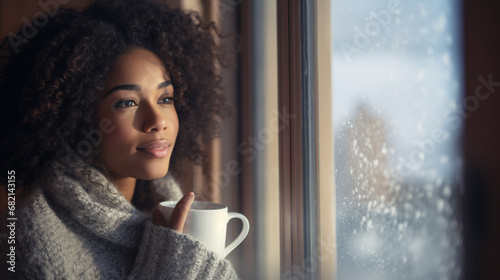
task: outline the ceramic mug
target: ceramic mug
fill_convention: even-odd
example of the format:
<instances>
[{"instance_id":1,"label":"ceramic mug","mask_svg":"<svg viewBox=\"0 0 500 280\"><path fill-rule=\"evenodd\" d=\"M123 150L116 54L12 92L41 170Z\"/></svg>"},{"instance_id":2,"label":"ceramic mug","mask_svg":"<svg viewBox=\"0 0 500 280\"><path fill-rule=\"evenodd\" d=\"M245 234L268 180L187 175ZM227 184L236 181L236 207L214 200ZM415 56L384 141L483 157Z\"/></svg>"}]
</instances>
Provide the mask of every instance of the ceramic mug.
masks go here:
<instances>
[{"instance_id":1,"label":"ceramic mug","mask_svg":"<svg viewBox=\"0 0 500 280\"><path fill-rule=\"evenodd\" d=\"M234 212L228 212L227 206L215 203L203 201L194 201L188 213L186 221L184 226L183 233L189 235L202 243L209 249L216 253L223 259L240 244L247 236L250 227L248 219L242 214ZM227 246L225 246L226 242L227 223L234 218L240 219L243 224L242 230L236 239ZM164 201L160 203L159 209L167 223L170 216L178 201Z\"/></svg>"}]
</instances>

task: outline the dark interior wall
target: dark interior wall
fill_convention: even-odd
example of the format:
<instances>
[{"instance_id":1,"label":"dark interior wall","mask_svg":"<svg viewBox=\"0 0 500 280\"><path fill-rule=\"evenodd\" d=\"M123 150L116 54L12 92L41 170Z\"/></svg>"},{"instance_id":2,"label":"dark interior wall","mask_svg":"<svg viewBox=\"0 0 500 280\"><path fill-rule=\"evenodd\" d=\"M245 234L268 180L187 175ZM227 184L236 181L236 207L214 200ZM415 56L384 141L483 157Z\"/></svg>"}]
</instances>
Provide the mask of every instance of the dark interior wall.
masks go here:
<instances>
[{"instance_id":1,"label":"dark interior wall","mask_svg":"<svg viewBox=\"0 0 500 280\"><path fill-rule=\"evenodd\" d=\"M30 0L11 1L7 0L2 0L4 1L0 1L0 35L2 39L10 32L17 33L18 29L23 23L23 17L29 20L31 20L34 13L37 12L37 6L40 10L42 7L38 7L36 1Z\"/></svg>"},{"instance_id":2,"label":"dark interior wall","mask_svg":"<svg viewBox=\"0 0 500 280\"><path fill-rule=\"evenodd\" d=\"M500 1L494 0L464 0L465 75L466 89L466 100L467 107L465 111L465 137L464 141L466 174L465 211L465 234L466 279L500 279L500 107Z\"/></svg>"}]
</instances>

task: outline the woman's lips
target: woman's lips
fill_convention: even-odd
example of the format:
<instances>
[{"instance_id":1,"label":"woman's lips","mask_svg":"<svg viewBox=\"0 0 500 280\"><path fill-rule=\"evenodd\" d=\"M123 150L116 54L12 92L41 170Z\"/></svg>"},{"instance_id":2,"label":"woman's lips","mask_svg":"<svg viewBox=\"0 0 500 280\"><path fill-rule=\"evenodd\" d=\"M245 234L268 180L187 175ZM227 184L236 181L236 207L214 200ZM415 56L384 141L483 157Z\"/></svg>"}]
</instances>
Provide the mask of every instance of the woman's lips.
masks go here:
<instances>
[{"instance_id":1,"label":"woman's lips","mask_svg":"<svg viewBox=\"0 0 500 280\"><path fill-rule=\"evenodd\" d=\"M168 156L169 152L170 143L167 141L163 140L157 141L159 140L154 140L156 141L149 142L145 144L140 145L137 149L137 150L145 153L156 158L163 158Z\"/></svg>"}]
</instances>

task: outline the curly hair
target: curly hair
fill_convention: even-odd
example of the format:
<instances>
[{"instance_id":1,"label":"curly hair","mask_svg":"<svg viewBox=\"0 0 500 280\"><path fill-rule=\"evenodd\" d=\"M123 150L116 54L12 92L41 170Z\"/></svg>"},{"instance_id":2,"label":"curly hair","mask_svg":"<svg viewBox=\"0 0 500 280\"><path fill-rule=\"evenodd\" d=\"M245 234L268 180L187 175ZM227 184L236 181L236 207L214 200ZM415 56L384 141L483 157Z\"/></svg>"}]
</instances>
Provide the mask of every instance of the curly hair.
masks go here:
<instances>
[{"instance_id":1,"label":"curly hair","mask_svg":"<svg viewBox=\"0 0 500 280\"><path fill-rule=\"evenodd\" d=\"M217 32L212 24L204 25L196 14L187 14L178 9L170 9L164 5L150 1L138 0L98 0L83 11L62 9L27 41L20 30L15 37L5 37L0 47L0 100L4 107L0 112L0 160L1 170L16 170L16 174L21 174L23 190L29 190L33 184L50 172L52 162L67 155L68 151L77 151L77 146L95 127L95 108L98 101L98 94L103 88L105 79L117 57L134 48L144 48L156 54L164 64L175 89L175 106L179 118L180 128L174 151L171 158L170 171L178 176L182 171L182 163L184 159L206 167L208 161L201 143L217 137L220 132L220 118L228 113L221 89L221 78L216 74L215 63L218 56L214 36ZM106 172L99 160L99 147L81 156L94 167ZM7 172L0 172L1 183L6 184Z\"/></svg>"}]
</instances>

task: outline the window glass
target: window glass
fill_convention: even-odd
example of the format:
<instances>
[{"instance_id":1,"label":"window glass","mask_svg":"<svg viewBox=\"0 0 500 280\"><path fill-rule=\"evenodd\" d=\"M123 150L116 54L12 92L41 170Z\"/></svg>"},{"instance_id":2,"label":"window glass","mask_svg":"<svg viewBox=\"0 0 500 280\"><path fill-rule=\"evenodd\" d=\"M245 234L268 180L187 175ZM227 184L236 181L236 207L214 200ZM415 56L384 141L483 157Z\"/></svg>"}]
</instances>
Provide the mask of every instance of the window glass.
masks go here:
<instances>
[{"instance_id":1,"label":"window glass","mask_svg":"<svg viewBox=\"0 0 500 280\"><path fill-rule=\"evenodd\" d=\"M455 0L423 1L373 0L332 0L333 78L333 112L335 163L338 279L458 279L461 274L460 265L462 238L458 207L462 183L462 156L460 150L464 105L462 99L462 72L460 26L460 2Z\"/></svg>"}]
</instances>

